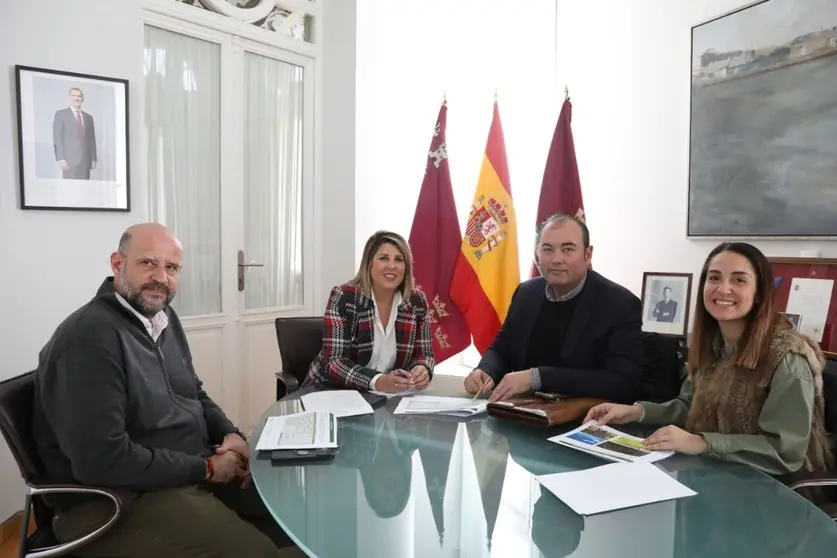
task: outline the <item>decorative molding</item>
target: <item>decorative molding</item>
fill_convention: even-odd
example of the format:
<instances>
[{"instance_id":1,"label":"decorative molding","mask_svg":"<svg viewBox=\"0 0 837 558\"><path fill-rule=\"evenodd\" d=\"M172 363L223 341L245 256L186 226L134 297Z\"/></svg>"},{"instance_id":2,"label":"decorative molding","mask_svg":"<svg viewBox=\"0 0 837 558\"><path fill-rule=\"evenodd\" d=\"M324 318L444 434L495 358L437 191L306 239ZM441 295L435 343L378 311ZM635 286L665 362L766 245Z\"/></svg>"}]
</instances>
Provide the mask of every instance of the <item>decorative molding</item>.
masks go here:
<instances>
[{"instance_id":1,"label":"decorative molding","mask_svg":"<svg viewBox=\"0 0 837 558\"><path fill-rule=\"evenodd\" d=\"M217 13L243 21L251 23L264 19L275 8L275 4L274 0L257 0L253 1L243 0L237 0L233 3L226 0L201 0L205 7Z\"/></svg>"},{"instance_id":2,"label":"decorative molding","mask_svg":"<svg viewBox=\"0 0 837 558\"><path fill-rule=\"evenodd\" d=\"M237 36L231 36L231 48L232 52L237 54L243 52L243 44L241 38Z\"/></svg>"},{"instance_id":3,"label":"decorative molding","mask_svg":"<svg viewBox=\"0 0 837 558\"><path fill-rule=\"evenodd\" d=\"M300 10L306 5L298 0L292 2L277 0L174 0L172 1L205 10L262 28L266 29L302 42L311 42L313 13L319 10L313 9ZM315 3L309 0L307 3L311 8L318 7Z\"/></svg>"}]
</instances>

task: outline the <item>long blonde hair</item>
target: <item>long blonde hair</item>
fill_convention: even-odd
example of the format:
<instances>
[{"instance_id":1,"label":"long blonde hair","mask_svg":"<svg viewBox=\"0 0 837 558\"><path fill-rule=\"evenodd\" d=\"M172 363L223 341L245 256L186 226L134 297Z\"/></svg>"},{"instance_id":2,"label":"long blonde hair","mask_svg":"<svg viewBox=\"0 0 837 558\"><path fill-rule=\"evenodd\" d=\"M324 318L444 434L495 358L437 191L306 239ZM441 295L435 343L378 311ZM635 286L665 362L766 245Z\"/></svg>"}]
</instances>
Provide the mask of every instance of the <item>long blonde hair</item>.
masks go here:
<instances>
[{"instance_id":1,"label":"long blonde hair","mask_svg":"<svg viewBox=\"0 0 837 558\"><path fill-rule=\"evenodd\" d=\"M409 297L413 291L414 286L412 254L408 242L399 234L389 231L382 231L375 232L368 240L365 245L360 266L355 276L349 283L359 286L361 291L367 296L372 297L372 282L370 270L374 256L382 244L388 243L396 247L404 258L405 264L405 273L403 281L398 288L404 298Z\"/></svg>"}]
</instances>

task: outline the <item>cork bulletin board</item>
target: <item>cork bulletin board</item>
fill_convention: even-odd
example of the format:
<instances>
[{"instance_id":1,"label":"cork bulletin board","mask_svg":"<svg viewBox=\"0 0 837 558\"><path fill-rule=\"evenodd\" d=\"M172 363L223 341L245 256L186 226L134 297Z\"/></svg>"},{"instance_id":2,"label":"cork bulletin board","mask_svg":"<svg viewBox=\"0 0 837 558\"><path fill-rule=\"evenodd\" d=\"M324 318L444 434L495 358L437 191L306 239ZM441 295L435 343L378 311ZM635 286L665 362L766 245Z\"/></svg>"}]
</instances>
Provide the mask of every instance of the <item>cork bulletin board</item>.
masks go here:
<instances>
[{"instance_id":1,"label":"cork bulletin board","mask_svg":"<svg viewBox=\"0 0 837 558\"><path fill-rule=\"evenodd\" d=\"M778 310L784 312L788 311L788 303L794 293L794 279L833 280L833 286L837 286L837 259L819 258L768 258L772 268L776 290L776 302ZM817 324L817 330L813 333L806 331L806 316L802 313L801 318L802 331L810 335L820 342L821 347L828 356L837 357L837 288L832 288L828 302L828 307L823 310L821 305L815 309L825 317L823 328L819 328L819 319L815 320ZM828 286L823 283L822 287Z\"/></svg>"}]
</instances>

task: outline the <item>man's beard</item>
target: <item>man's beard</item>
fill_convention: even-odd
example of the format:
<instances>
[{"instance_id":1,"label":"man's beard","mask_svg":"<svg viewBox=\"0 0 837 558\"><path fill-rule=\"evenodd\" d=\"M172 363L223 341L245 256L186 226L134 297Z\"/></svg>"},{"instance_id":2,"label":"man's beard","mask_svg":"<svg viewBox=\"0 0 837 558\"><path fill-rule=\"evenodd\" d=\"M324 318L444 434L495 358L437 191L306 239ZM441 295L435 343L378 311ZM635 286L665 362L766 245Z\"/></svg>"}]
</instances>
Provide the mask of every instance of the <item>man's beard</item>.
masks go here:
<instances>
[{"instance_id":1,"label":"man's beard","mask_svg":"<svg viewBox=\"0 0 837 558\"><path fill-rule=\"evenodd\" d=\"M132 288L125 277L124 272L120 272L117 290L118 294L122 296L137 312L149 319L168 306L174 296L169 287L161 283L154 281L145 283L136 289ZM156 304L152 304L141 298L142 290L151 289L158 290L166 294L165 300Z\"/></svg>"}]
</instances>

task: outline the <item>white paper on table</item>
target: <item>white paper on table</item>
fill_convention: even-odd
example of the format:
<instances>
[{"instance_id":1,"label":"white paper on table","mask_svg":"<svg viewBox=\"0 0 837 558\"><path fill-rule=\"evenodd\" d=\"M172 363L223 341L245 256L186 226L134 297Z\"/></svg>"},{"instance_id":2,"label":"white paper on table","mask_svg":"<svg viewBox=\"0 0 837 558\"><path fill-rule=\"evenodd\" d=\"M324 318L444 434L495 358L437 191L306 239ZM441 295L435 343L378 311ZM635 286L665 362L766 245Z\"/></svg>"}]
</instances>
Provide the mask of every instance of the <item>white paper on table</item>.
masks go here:
<instances>
[{"instance_id":1,"label":"white paper on table","mask_svg":"<svg viewBox=\"0 0 837 558\"><path fill-rule=\"evenodd\" d=\"M790 288L790 292L786 312L801 315L800 332L811 337L818 342L822 341L833 289L834 279L793 278Z\"/></svg>"},{"instance_id":2,"label":"white paper on table","mask_svg":"<svg viewBox=\"0 0 837 558\"><path fill-rule=\"evenodd\" d=\"M423 391L415 388L411 388L400 392L389 393L391 392L384 392L373 390L368 391L375 395L384 396L388 398L397 397L408 397Z\"/></svg>"},{"instance_id":3,"label":"white paper on table","mask_svg":"<svg viewBox=\"0 0 837 558\"><path fill-rule=\"evenodd\" d=\"M409 398L402 399L393 414L397 415L406 414L438 414L465 417L472 416L486 412L488 401L484 399L478 399L454 397L415 395Z\"/></svg>"},{"instance_id":4,"label":"white paper on table","mask_svg":"<svg viewBox=\"0 0 837 558\"><path fill-rule=\"evenodd\" d=\"M682 484L655 465L647 462L634 462L630 463L614 463L579 471L536 476L539 483L555 495L577 513L581 515L590 515L697 495L697 493Z\"/></svg>"},{"instance_id":5,"label":"white paper on table","mask_svg":"<svg viewBox=\"0 0 837 558\"><path fill-rule=\"evenodd\" d=\"M326 391L319 391L306 394L300 397L304 406L306 411L321 411L331 413L338 417L348 417L375 413L371 406L361 395L357 390L328 390Z\"/></svg>"},{"instance_id":6,"label":"white paper on table","mask_svg":"<svg viewBox=\"0 0 837 558\"><path fill-rule=\"evenodd\" d=\"M303 413L268 417L256 445L256 451L334 448L338 447L336 418L332 413L318 412L305 412Z\"/></svg>"}]
</instances>

